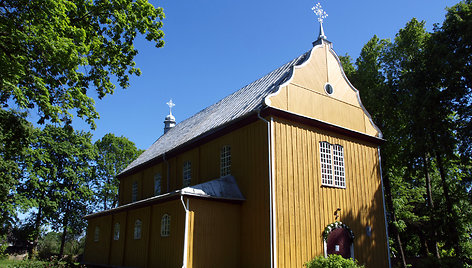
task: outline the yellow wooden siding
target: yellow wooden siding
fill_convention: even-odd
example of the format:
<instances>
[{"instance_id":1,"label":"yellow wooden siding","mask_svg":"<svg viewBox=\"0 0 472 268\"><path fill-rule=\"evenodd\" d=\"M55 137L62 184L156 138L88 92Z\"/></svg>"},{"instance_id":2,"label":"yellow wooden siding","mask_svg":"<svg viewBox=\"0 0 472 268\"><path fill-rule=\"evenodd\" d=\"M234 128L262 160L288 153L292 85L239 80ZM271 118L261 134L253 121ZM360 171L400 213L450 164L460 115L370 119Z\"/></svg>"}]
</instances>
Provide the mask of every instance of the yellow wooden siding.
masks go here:
<instances>
[{"instance_id":1,"label":"yellow wooden siding","mask_svg":"<svg viewBox=\"0 0 472 268\"><path fill-rule=\"evenodd\" d=\"M290 84L288 87L288 110L298 114L307 115L311 117L316 118L322 121L329 122L357 131L364 133L366 132L365 122L363 115L364 114L363 110L359 107L342 102L331 97L326 94L321 94L306 88L301 87L297 85Z\"/></svg>"},{"instance_id":2,"label":"yellow wooden siding","mask_svg":"<svg viewBox=\"0 0 472 268\"><path fill-rule=\"evenodd\" d=\"M86 247L84 253L84 261L88 263L108 263L108 253L110 246L110 238L111 228L110 228L112 217L110 216L105 216L105 217L89 220L87 230L86 243ZM95 228L98 226L99 228L99 237L98 241L94 241Z\"/></svg>"},{"instance_id":3,"label":"yellow wooden siding","mask_svg":"<svg viewBox=\"0 0 472 268\"><path fill-rule=\"evenodd\" d=\"M186 161L190 161L191 165L191 185L199 184L200 183L198 175L199 171L199 160L198 147L189 151L187 151L175 157L175 176L172 178L177 178L174 183L170 191L184 188L183 187L183 166Z\"/></svg>"},{"instance_id":4,"label":"yellow wooden siding","mask_svg":"<svg viewBox=\"0 0 472 268\"><path fill-rule=\"evenodd\" d=\"M125 178L124 178L120 180L120 188L119 188L121 192L119 193L120 199L120 204L122 205L126 204L131 203L132 199L132 186L134 182L138 182L138 189L137 200L139 200L143 198L143 188L144 190L143 183L143 171L142 171Z\"/></svg>"},{"instance_id":5,"label":"yellow wooden siding","mask_svg":"<svg viewBox=\"0 0 472 268\"><path fill-rule=\"evenodd\" d=\"M125 244L123 265L125 266L144 267L146 259L145 260L146 241L148 237L149 219L149 214L150 212L148 208L143 208L139 209L133 210L128 211L126 220L127 224L125 232ZM139 219L142 223L141 238L139 239L134 239L134 234L135 222Z\"/></svg>"},{"instance_id":6,"label":"yellow wooden siding","mask_svg":"<svg viewBox=\"0 0 472 268\"><path fill-rule=\"evenodd\" d=\"M189 248L192 255L192 261L188 267L198 268L227 267L240 267L240 211L241 206L238 204L191 198L189 201L190 210L193 212L191 228L192 240L189 244Z\"/></svg>"},{"instance_id":7,"label":"yellow wooden siding","mask_svg":"<svg viewBox=\"0 0 472 268\"><path fill-rule=\"evenodd\" d=\"M152 206L152 215L151 219L152 225L151 232L149 238L148 244L149 251L147 255L148 263L148 267L181 267L183 260L184 240L185 218L185 211L181 202L180 200L176 200L158 204ZM168 214L171 218L170 223L170 235L167 237L162 237L160 232L161 230L161 219L164 214Z\"/></svg>"},{"instance_id":8,"label":"yellow wooden siding","mask_svg":"<svg viewBox=\"0 0 472 268\"><path fill-rule=\"evenodd\" d=\"M123 257L122 259L124 249L125 241L126 236L125 233L127 222L127 212L122 212L112 215L113 219L111 229L111 247L109 253L109 264L111 265L120 266L122 263ZM114 240L114 227L117 222L120 226L120 232L118 240Z\"/></svg>"},{"instance_id":9,"label":"yellow wooden siding","mask_svg":"<svg viewBox=\"0 0 472 268\"><path fill-rule=\"evenodd\" d=\"M329 50L328 46L324 45L313 48L310 57L305 63L300 66L295 66L293 75L287 86L281 87L277 94L269 98L271 106L320 120L374 136L378 135L378 131L374 127L365 113L358 98L358 93L352 89L348 82L342 74L342 68L338 62L333 52ZM334 90L332 94L328 95L325 91L324 87L326 83L330 83Z\"/></svg>"},{"instance_id":10,"label":"yellow wooden siding","mask_svg":"<svg viewBox=\"0 0 472 268\"><path fill-rule=\"evenodd\" d=\"M231 147L231 173L235 178L242 193L249 202L244 202L241 206L241 267L265 267L270 265L270 258L269 207L268 155L267 124L259 120L227 134L217 138L181 154L175 157L170 158L165 162L161 162L164 184L167 176L167 165L169 165L170 180L169 185L170 191L181 189L182 185L182 172L183 162L188 160L192 162L192 185L206 182L220 177L220 149L227 144ZM131 186L133 180L153 181L156 165L121 179L122 186L120 195L126 204L131 201ZM144 185L152 185L144 181Z\"/></svg>"},{"instance_id":11,"label":"yellow wooden siding","mask_svg":"<svg viewBox=\"0 0 472 268\"><path fill-rule=\"evenodd\" d=\"M322 232L327 225L335 221L334 212L339 207L341 211L339 220L348 225L352 230L356 237L354 241L354 254L361 264L365 264L369 267L387 267L387 255L382 193L379 169L377 147L366 143L317 129L284 121L279 119L275 119L274 129L275 135L275 165L276 229L277 267L299 267L316 256L324 254ZM319 141L326 141L333 144L343 145L345 157L346 189L322 187L320 170L319 147ZM367 238L366 231L367 226L372 226L372 236Z\"/></svg>"},{"instance_id":12,"label":"yellow wooden siding","mask_svg":"<svg viewBox=\"0 0 472 268\"><path fill-rule=\"evenodd\" d=\"M121 178L120 193L120 204L130 203L132 183L138 180L139 198L151 196L150 188L154 189L153 182L156 170L161 170L163 183L166 184L167 170L169 165L170 180L169 189L173 191L182 188L182 172L183 162L188 160L192 161L192 184L198 184L220 177L220 149L227 144L231 147L231 173L235 178L241 191L247 200L240 205L240 232L239 261L240 267L270 267L269 199L267 124L259 120L215 139L149 168L143 170L133 175ZM133 240L134 222L138 216L142 221L143 235L147 227L149 214L146 208L128 211L125 220L127 224L120 227L123 233L123 243L127 245L122 251L127 253L123 258L122 265L143 267L144 263L141 259L149 259L148 267L176 267L181 264L183 251L184 211L180 202L175 201L175 207L169 207L169 202L153 206L151 223L157 227L150 229L152 239L148 242L150 252L146 253L145 246L146 242L142 239L138 241ZM180 227L176 227L174 215L172 219L172 228L177 228L178 239L160 238L160 220L159 211L167 208L172 208L175 213L180 213L177 221ZM120 249L118 243L112 247L113 255ZM113 264L117 263L118 257L112 256ZM169 245L155 241L168 241ZM166 254L153 254L161 251ZM163 186L164 193L167 186ZM101 219L97 218L88 222Z\"/></svg>"}]
</instances>

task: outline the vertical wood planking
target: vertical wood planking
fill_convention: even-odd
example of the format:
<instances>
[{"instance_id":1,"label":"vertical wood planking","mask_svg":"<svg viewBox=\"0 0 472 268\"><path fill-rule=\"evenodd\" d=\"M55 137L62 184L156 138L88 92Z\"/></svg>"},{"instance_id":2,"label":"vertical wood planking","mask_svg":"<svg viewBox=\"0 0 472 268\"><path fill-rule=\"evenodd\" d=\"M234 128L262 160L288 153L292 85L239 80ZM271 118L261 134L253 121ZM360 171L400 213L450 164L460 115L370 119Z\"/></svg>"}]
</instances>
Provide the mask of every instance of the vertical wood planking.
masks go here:
<instances>
[{"instance_id":1,"label":"vertical wood planking","mask_svg":"<svg viewBox=\"0 0 472 268\"><path fill-rule=\"evenodd\" d=\"M277 245L277 259L278 267L300 267L315 256L324 254L322 232L327 225L335 221L334 212L337 208L341 208L340 220L347 224L355 233L355 258L369 267L382 267L386 265L386 246L382 245L385 239L385 231L380 230L383 226L383 210L380 191L378 164L375 151L376 146L325 131L285 121L281 119L275 119L275 155L276 181L275 186L277 227L276 225ZM346 185L346 189L321 186L319 151L319 141L327 141L333 144L341 144L344 149ZM368 224L372 224L378 233L368 238L364 230Z\"/></svg>"}]
</instances>

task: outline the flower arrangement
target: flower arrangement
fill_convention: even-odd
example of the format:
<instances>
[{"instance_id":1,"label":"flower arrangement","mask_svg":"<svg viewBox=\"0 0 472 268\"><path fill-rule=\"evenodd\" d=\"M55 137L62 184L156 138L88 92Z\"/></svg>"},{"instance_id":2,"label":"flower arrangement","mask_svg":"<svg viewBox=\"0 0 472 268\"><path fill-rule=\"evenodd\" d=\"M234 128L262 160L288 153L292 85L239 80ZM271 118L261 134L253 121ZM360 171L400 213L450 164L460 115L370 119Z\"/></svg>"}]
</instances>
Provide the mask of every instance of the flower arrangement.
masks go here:
<instances>
[{"instance_id":1,"label":"flower arrangement","mask_svg":"<svg viewBox=\"0 0 472 268\"><path fill-rule=\"evenodd\" d=\"M328 225L327 225L323 232L323 239L326 241L328 238L329 233L333 230L338 228L342 228L346 229L349 233L352 240L355 238L354 234L350 228L345 224L339 221L336 221L332 223Z\"/></svg>"}]
</instances>

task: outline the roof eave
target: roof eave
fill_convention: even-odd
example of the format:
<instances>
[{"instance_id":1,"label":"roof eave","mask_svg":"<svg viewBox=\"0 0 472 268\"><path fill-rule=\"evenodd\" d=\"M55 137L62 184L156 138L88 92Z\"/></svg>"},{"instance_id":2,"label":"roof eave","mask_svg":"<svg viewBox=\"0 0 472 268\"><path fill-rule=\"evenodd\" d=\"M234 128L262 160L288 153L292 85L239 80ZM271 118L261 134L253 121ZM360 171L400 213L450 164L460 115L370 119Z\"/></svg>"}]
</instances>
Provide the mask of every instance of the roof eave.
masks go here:
<instances>
[{"instance_id":1,"label":"roof eave","mask_svg":"<svg viewBox=\"0 0 472 268\"><path fill-rule=\"evenodd\" d=\"M382 138L370 135L357 131L340 126L314 118L299 114L269 106L260 114L263 116L268 116L273 115L293 121L316 127L324 129L329 131L347 136L356 138L379 145L380 145L387 141Z\"/></svg>"},{"instance_id":2,"label":"roof eave","mask_svg":"<svg viewBox=\"0 0 472 268\"><path fill-rule=\"evenodd\" d=\"M261 103L260 108L254 110L244 115L208 131L162 154L158 155L147 161L128 170L117 175L117 179L134 174L148 167L159 163L165 161L164 157L167 159L174 156L183 151L188 150L201 144L208 140L209 140L216 136L220 136L228 133L233 130L244 126L257 120L257 116L258 112L262 110L266 107L264 103Z\"/></svg>"}]
</instances>

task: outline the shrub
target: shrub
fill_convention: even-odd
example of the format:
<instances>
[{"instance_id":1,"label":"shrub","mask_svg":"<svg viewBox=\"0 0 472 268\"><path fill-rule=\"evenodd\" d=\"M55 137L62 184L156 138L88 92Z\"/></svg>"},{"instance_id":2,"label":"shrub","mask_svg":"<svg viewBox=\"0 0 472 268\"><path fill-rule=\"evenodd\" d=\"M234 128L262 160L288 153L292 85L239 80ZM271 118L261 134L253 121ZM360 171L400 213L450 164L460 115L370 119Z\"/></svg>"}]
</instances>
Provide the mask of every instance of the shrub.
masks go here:
<instances>
[{"instance_id":1,"label":"shrub","mask_svg":"<svg viewBox=\"0 0 472 268\"><path fill-rule=\"evenodd\" d=\"M357 262L351 259L346 259L339 255L334 254L330 254L326 259L324 256L319 256L315 258L309 262L305 264L308 268L362 268L365 266L359 265L358 266Z\"/></svg>"}]
</instances>

